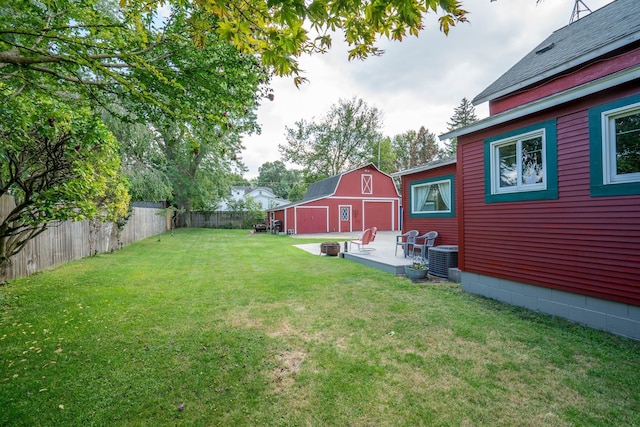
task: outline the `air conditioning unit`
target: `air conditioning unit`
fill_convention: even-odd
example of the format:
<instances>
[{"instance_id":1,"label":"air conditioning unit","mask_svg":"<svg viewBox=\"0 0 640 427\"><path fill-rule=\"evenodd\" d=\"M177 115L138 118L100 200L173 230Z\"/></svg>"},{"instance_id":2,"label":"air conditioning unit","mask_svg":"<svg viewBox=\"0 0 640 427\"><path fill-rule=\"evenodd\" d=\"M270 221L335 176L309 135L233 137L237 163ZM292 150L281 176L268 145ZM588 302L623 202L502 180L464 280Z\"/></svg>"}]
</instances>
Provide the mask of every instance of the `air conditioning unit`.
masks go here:
<instances>
[{"instance_id":1,"label":"air conditioning unit","mask_svg":"<svg viewBox=\"0 0 640 427\"><path fill-rule=\"evenodd\" d=\"M449 268L456 268L458 265L458 246L440 245L442 246L430 247L428 251L429 269L429 273L433 275L445 278L448 278L448 274Z\"/></svg>"}]
</instances>

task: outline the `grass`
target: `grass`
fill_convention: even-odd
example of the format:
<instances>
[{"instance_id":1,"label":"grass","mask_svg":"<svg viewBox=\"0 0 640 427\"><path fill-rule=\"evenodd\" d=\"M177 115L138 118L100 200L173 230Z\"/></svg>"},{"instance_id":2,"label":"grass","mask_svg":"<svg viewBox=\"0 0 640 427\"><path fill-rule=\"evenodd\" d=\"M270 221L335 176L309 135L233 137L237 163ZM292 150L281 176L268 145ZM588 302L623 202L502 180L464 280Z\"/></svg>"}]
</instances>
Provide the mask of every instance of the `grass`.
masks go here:
<instances>
[{"instance_id":1,"label":"grass","mask_svg":"<svg viewBox=\"0 0 640 427\"><path fill-rule=\"evenodd\" d=\"M276 235L202 229L188 230L145 240L111 254L98 255L11 283L0 290L0 425L23 426L126 425L255 426L347 426L488 425L493 426L640 425L640 343L467 294L451 283L419 284L339 258L313 256L290 245L307 242Z\"/></svg>"}]
</instances>

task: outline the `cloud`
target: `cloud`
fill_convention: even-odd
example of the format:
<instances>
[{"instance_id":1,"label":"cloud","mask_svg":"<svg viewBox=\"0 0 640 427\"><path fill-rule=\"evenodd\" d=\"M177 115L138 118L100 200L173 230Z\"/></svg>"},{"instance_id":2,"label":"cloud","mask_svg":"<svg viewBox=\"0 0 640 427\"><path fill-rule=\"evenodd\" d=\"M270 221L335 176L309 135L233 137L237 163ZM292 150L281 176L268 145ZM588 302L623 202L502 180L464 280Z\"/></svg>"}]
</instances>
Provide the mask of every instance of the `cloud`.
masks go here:
<instances>
[{"instance_id":1,"label":"cloud","mask_svg":"<svg viewBox=\"0 0 640 427\"><path fill-rule=\"evenodd\" d=\"M292 127L297 120L321 119L339 99L361 98L370 106L380 109L384 115L383 134L392 136L424 126L437 135L447 131L446 124L463 97L472 99L554 31L569 24L575 0L549 0L538 3L534 0L463 0L464 8L469 11L470 23L451 28L448 36L440 33L435 15L427 16L427 28L416 38L411 36L400 42L381 40L379 46L386 51L382 56L348 62L347 47L340 39L334 39L334 46L327 54L301 58L301 66L310 82L297 89L290 78L275 78L272 85L275 95L274 102L265 101L258 111L258 119L262 127L262 134L245 137L242 159L249 168L248 179L257 176L259 167L264 163L281 159L277 146L284 143L285 126ZM593 12L613 0L587 0L588 5ZM481 118L488 115L488 105L476 106L476 114Z\"/></svg>"}]
</instances>

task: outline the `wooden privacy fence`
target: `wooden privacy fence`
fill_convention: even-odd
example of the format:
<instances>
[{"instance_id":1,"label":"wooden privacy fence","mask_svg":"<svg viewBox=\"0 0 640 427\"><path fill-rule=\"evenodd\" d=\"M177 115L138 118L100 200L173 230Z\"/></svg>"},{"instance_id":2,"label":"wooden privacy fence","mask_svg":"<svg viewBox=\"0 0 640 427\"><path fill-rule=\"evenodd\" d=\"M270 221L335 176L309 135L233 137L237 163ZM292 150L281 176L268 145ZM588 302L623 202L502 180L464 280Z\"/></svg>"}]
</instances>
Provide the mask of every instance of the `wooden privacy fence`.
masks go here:
<instances>
[{"instance_id":1,"label":"wooden privacy fence","mask_svg":"<svg viewBox=\"0 0 640 427\"><path fill-rule=\"evenodd\" d=\"M250 214L243 212L236 213L228 211L212 211L210 212L190 212L191 226L193 228L222 228L227 229L250 228L251 226Z\"/></svg>"},{"instance_id":2,"label":"wooden privacy fence","mask_svg":"<svg viewBox=\"0 0 640 427\"><path fill-rule=\"evenodd\" d=\"M87 221L75 222L71 221L61 222L53 224L42 233L30 241L20 253L12 257L12 263L5 277L8 280L27 276L41 270L60 264L92 255L96 252L108 252L142 239L165 232L168 228L167 216L159 214L162 210L155 208L134 207L131 215L120 235L119 241L117 234L117 227L112 223L106 223ZM8 210L12 209L14 205L13 197L3 196L0 200L0 218L6 217Z\"/></svg>"}]
</instances>

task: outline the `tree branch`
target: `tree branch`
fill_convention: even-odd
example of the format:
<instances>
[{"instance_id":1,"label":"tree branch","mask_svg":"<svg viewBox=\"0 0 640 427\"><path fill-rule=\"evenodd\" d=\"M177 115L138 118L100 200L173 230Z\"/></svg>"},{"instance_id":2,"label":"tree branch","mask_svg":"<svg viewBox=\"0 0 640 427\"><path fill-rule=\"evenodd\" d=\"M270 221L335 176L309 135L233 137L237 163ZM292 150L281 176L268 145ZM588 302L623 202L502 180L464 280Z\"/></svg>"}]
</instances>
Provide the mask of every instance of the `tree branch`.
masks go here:
<instances>
[{"instance_id":1,"label":"tree branch","mask_svg":"<svg viewBox=\"0 0 640 427\"><path fill-rule=\"evenodd\" d=\"M45 67L39 66L33 66L32 69L38 71L50 74L60 79L73 83L81 84L85 85L102 86L106 86L110 83L97 81L84 80L80 78L63 75L55 71Z\"/></svg>"}]
</instances>

